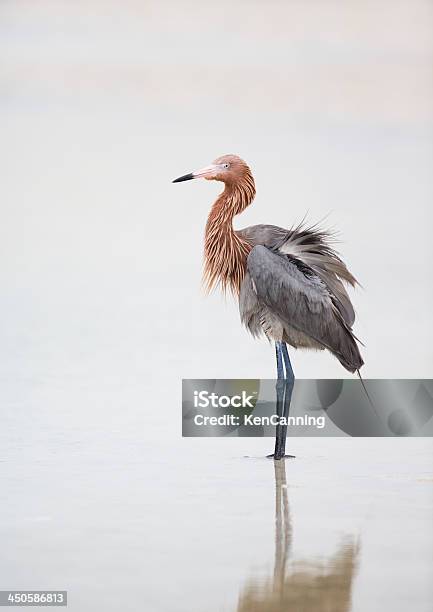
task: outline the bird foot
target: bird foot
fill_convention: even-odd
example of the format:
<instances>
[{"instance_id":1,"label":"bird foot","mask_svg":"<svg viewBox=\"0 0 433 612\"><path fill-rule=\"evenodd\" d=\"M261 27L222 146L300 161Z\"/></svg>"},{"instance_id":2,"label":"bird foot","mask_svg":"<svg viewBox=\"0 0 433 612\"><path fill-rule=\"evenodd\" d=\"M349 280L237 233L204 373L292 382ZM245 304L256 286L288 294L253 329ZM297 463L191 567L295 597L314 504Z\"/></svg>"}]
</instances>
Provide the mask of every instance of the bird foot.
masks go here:
<instances>
[{"instance_id":1,"label":"bird foot","mask_svg":"<svg viewBox=\"0 0 433 612\"><path fill-rule=\"evenodd\" d=\"M271 458L275 460L279 460L289 458L296 458L296 456L290 454L286 454L283 456L277 456L276 458L274 453L266 456L267 458Z\"/></svg>"}]
</instances>

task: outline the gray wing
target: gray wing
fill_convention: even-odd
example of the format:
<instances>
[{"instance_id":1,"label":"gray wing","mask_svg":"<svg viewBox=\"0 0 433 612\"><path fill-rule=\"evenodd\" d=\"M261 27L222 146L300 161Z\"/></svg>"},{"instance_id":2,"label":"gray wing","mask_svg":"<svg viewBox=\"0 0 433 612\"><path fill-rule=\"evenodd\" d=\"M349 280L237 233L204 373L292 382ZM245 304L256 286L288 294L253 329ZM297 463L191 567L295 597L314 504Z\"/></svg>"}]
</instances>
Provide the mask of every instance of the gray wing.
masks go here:
<instances>
[{"instance_id":1,"label":"gray wing","mask_svg":"<svg viewBox=\"0 0 433 612\"><path fill-rule=\"evenodd\" d=\"M241 288L240 301L241 318L248 327L257 323L253 318L260 318L260 309L264 307L285 326L291 327L313 339L318 344L330 350L340 361L345 368L353 372L363 364L353 333L341 315L332 294L322 279L315 273L313 269L295 258L277 251L273 251L259 244L251 250L247 260L247 272Z\"/></svg>"},{"instance_id":2,"label":"gray wing","mask_svg":"<svg viewBox=\"0 0 433 612\"><path fill-rule=\"evenodd\" d=\"M242 238L254 246L263 245L277 251L294 257L311 268L327 287L333 296L336 306L339 310L342 317L349 327L353 325L355 318L355 313L349 297L342 282L346 282L353 286L356 284L356 280L345 265L331 245L332 235L328 232L319 229L315 226L309 228L301 224L297 227L288 230L274 225L256 225L245 228L237 232Z\"/></svg>"}]
</instances>

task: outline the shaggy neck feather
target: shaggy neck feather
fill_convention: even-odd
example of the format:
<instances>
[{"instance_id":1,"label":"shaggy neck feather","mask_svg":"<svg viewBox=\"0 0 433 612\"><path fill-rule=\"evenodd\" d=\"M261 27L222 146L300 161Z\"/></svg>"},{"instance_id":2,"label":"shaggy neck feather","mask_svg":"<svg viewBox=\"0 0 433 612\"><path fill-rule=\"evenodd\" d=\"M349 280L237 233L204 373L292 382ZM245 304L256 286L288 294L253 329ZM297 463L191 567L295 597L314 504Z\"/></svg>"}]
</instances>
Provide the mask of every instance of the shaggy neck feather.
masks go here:
<instances>
[{"instance_id":1,"label":"shaggy neck feather","mask_svg":"<svg viewBox=\"0 0 433 612\"><path fill-rule=\"evenodd\" d=\"M247 256L251 249L251 245L239 237L233 228L232 222L234 216L242 212L252 201L255 195L254 181L250 173L240 181L236 185L226 184L224 191L218 198L211 209L206 225L204 258L205 256L204 283L209 292L219 282L224 292L229 288L235 295L239 294L241 284L245 274Z\"/></svg>"}]
</instances>

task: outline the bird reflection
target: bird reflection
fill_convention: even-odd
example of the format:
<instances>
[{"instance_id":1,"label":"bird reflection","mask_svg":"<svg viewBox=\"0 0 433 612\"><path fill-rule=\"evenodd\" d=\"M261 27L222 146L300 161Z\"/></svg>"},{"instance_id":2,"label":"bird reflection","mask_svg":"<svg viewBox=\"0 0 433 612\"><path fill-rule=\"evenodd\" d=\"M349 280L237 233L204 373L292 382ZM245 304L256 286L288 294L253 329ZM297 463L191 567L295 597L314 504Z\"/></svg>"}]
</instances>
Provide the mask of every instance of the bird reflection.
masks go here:
<instances>
[{"instance_id":1,"label":"bird reflection","mask_svg":"<svg viewBox=\"0 0 433 612\"><path fill-rule=\"evenodd\" d=\"M323 561L315 561L291 562L290 557L293 532L289 508L285 465L285 461L274 461L275 479L275 556L273 577L249 581L241 593L238 605L237 612L330 612L349 612L351 608L351 596L352 584L358 562L359 545L352 540L344 541L333 556Z\"/></svg>"}]
</instances>

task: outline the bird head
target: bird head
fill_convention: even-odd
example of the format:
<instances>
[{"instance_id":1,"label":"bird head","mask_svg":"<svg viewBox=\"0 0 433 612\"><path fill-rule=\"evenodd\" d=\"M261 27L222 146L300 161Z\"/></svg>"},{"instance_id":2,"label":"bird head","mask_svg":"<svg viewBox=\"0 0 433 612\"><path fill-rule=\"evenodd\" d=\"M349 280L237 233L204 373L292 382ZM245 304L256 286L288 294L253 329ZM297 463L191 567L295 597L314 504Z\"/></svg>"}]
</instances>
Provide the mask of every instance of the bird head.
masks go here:
<instances>
[{"instance_id":1,"label":"bird head","mask_svg":"<svg viewBox=\"0 0 433 612\"><path fill-rule=\"evenodd\" d=\"M218 158L211 164L203 168L181 176L173 181L173 183L181 182L198 178L204 178L208 180L215 180L223 182L227 184L236 183L251 175L249 167L242 159L235 155L229 154Z\"/></svg>"}]
</instances>

